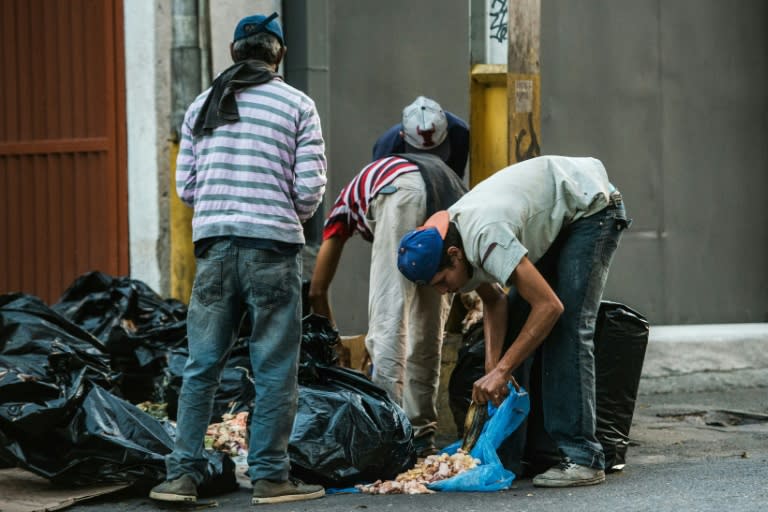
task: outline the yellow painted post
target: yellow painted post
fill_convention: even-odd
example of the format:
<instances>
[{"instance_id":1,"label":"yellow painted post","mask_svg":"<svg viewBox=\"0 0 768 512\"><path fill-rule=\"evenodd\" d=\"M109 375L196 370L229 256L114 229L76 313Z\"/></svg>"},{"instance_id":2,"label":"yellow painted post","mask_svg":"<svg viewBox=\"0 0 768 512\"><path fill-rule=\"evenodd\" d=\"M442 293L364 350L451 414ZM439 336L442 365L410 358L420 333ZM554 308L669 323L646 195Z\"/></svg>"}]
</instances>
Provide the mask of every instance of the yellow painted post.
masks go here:
<instances>
[{"instance_id":1,"label":"yellow painted post","mask_svg":"<svg viewBox=\"0 0 768 512\"><path fill-rule=\"evenodd\" d=\"M510 163L515 163L541 155L541 90L539 48L540 32L540 0L518 0L509 4L509 21L508 72L507 83L508 101L509 151Z\"/></svg>"},{"instance_id":2,"label":"yellow painted post","mask_svg":"<svg viewBox=\"0 0 768 512\"><path fill-rule=\"evenodd\" d=\"M171 274L170 284L172 297L188 304L191 293L195 270L195 263L192 240L192 230L191 226L192 210L179 199L175 191L175 180L176 158L178 154L179 146L177 142L172 142L170 149L170 196L169 200L170 214L170 264Z\"/></svg>"},{"instance_id":3,"label":"yellow painted post","mask_svg":"<svg viewBox=\"0 0 768 512\"><path fill-rule=\"evenodd\" d=\"M470 79L470 124L471 130L470 143L471 159L470 188L495 172L509 164L507 114L507 66L502 64L478 64L472 67Z\"/></svg>"}]
</instances>

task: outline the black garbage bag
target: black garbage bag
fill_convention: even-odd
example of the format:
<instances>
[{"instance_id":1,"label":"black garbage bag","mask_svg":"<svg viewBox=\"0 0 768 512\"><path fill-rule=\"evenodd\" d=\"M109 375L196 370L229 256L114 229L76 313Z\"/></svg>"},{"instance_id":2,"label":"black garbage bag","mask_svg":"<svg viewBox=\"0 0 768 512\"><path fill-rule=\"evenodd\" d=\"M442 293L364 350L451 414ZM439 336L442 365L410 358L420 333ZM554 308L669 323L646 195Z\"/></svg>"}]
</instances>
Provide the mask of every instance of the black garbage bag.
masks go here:
<instances>
[{"instance_id":1,"label":"black garbage bag","mask_svg":"<svg viewBox=\"0 0 768 512\"><path fill-rule=\"evenodd\" d=\"M462 336L462 344L458 351L456 364L449 379L448 391L449 395L449 407L453 416L459 438L464 436L464 422L471 402L473 383L485 374L485 352L484 335L482 322L477 322Z\"/></svg>"},{"instance_id":2,"label":"black garbage bag","mask_svg":"<svg viewBox=\"0 0 768 512\"><path fill-rule=\"evenodd\" d=\"M113 277L101 272L89 272L76 279L52 308L100 340L111 357L111 367L122 375L120 384L121 396L135 403L149 400L157 402L165 401L162 395L163 385L158 381L167 363L166 357L168 349L183 345L186 340L186 305L174 299L163 299L142 281L124 277Z\"/></svg>"},{"instance_id":3,"label":"black garbage bag","mask_svg":"<svg viewBox=\"0 0 768 512\"><path fill-rule=\"evenodd\" d=\"M47 354L52 341L57 340L83 353L87 353L107 364L110 359L102 342L87 331L81 328L48 306L35 296L19 293L13 293L0 296L0 353L10 356L22 354Z\"/></svg>"},{"instance_id":4,"label":"black garbage bag","mask_svg":"<svg viewBox=\"0 0 768 512\"><path fill-rule=\"evenodd\" d=\"M329 318L313 313L305 316L302 320L301 361L302 363L311 361L328 365L336 365L338 362L338 355L336 348L340 342L339 333L332 325Z\"/></svg>"},{"instance_id":5,"label":"black garbage bag","mask_svg":"<svg viewBox=\"0 0 768 512\"><path fill-rule=\"evenodd\" d=\"M86 385L87 391L82 398L72 400L70 417L55 424L48 424L46 436L17 435L12 440L5 436L3 450L14 455L18 466L50 480L56 485L81 486L102 483L127 482L149 487L165 478L164 456L172 451L175 429L171 423L158 421L132 404L115 396L98 386ZM209 464L203 481L209 493L224 492L237 488L233 462L226 454L219 452L204 452Z\"/></svg>"},{"instance_id":6,"label":"black garbage bag","mask_svg":"<svg viewBox=\"0 0 768 512\"><path fill-rule=\"evenodd\" d=\"M79 277L64 293L52 308L101 340L110 354L135 355L140 365L144 365L172 346L177 346L183 342L186 336L186 325L187 307L176 299L163 299L142 281L125 277L113 277L101 272L89 272Z\"/></svg>"},{"instance_id":7,"label":"black garbage bag","mask_svg":"<svg viewBox=\"0 0 768 512\"><path fill-rule=\"evenodd\" d=\"M630 442L629 437L649 334L649 324L644 316L627 306L616 302L602 301L598 314L595 341L597 436L603 447L606 460L606 472L622 470L626 462L626 454Z\"/></svg>"},{"instance_id":8,"label":"black garbage bag","mask_svg":"<svg viewBox=\"0 0 768 512\"><path fill-rule=\"evenodd\" d=\"M73 485L120 481L153 483L165 477L163 456L172 450L173 431L131 404L111 394L107 389L115 389L116 374L110 369L109 358L99 340L45 305L38 298L21 294L0 295L0 459L5 465L18 466L58 483ZM234 478L234 463L223 460L221 454L212 454L209 466L210 482L214 489L225 489Z\"/></svg>"},{"instance_id":9,"label":"black garbage bag","mask_svg":"<svg viewBox=\"0 0 768 512\"><path fill-rule=\"evenodd\" d=\"M16 431L36 435L44 435L48 427L69 414L71 401L81 394L85 380L89 380L107 388L113 388L118 376L110 370L108 355L102 352L102 347L98 340L49 308L37 297L21 294L8 294L0 297L0 427L8 436Z\"/></svg>"},{"instance_id":10,"label":"black garbage bag","mask_svg":"<svg viewBox=\"0 0 768 512\"><path fill-rule=\"evenodd\" d=\"M315 364L316 382L303 382L299 389L298 411L290 438L289 449L293 474L304 481L331 487L346 487L379 479L391 479L415 464L415 451L412 441L412 427L403 410L389 399L385 391L375 385L358 372L344 368Z\"/></svg>"}]
</instances>

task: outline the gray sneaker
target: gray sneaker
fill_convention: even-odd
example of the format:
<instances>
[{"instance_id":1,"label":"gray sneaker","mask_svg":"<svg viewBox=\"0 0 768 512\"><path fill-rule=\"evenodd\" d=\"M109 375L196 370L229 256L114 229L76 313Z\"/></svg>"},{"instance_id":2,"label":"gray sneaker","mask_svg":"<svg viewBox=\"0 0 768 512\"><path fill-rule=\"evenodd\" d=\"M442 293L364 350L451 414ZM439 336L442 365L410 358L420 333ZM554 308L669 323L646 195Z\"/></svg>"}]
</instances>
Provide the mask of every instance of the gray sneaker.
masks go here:
<instances>
[{"instance_id":1,"label":"gray sneaker","mask_svg":"<svg viewBox=\"0 0 768 512\"><path fill-rule=\"evenodd\" d=\"M197 485L191 476L187 475L183 475L177 479L163 482L151 489L149 497L156 500L171 502L189 502L193 503L197 501Z\"/></svg>"},{"instance_id":2,"label":"gray sneaker","mask_svg":"<svg viewBox=\"0 0 768 512\"><path fill-rule=\"evenodd\" d=\"M601 483L605 480L605 474L603 470L592 468L586 466L575 464L566 458L557 465L551 468L545 472L533 478L533 485L540 487L568 487L594 485Z\"/></svg>"},{"instance_id":3,"label":"gray sneaker","mask_svg":"<svg viewBox=\"0 0 768 512\"><path fill-rule=\"evenodd\" d=\"M306 500L319 498L324 496L325 492L323 486L306 484L297 479L289 478L290 479L282 482L276 482L264 479L253 481L252 505L275 503L279 503Z\"/></svg>"}]
</instances>

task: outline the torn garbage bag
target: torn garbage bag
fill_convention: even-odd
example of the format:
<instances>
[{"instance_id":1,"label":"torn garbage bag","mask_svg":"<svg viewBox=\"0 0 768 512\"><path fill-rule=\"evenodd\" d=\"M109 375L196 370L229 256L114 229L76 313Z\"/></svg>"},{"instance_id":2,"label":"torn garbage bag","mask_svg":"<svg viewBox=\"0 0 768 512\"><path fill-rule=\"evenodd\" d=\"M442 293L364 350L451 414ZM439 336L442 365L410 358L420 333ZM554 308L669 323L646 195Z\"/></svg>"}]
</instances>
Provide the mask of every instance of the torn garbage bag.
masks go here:
<instances>
[{"instance_id":1,"label":"torn garbage bag","mask_svg":"<svg viewBox=\"0 0 768 512\"><path fill-rule=\"evenodd\" d=\"M85 384L83 397L70 404L71 415L55 424L48 424L46 434L41 437L20 433L12 439L2 434L3 451L13 457L18 466L50 480L55 484L81 486L100 483L127 482L143 485L150 485L165 479L164 456L172 451L175 429L169 422L160 422L131 404L96 386ZM237 489L233 461L225 453L205 451L204 454L208 462L201 491L212 494Z\"/></svg>"},{"instance_id":2,"label":"torn garbage bag","mask_svg":"<svg viewBox=\"0 0 768 512\"><path fill-rule=\"evenodd\" d=\"M0 461L7 465L18 466L60 484L75 485L116 482L155 482L165 477L164 455L171 451L173 444L172 430L136 407L106 391L114 388L115 376L109 365L109 358L98 339L46 306L38 298L21 294L0 295ZM222 454L212 454L207 481L221 487L234 480L234 465L222 459Z\"/></svg>"},{"instance_id":3,"label":"torn garbage bag","mask_svg":"<svg viewBox=\"0 0 768 512\"><path fill-rule=\"evenodd\" d=\"M338 360L338 355L336 348L339 344L340 340L338 331L334 329L330 321L327 317L313 313L306 316L302 319L301 362L314 362L332 366L337 364Z\"/></svg>"},{"instance_id":4,"label":"torn garbage bag","mask_svg":"<svg viewBox=\"0 0 768 512\"><path fill-rule=\"evenodd\" d=\"M51 426L56 425L70 414L73 402L82 392L84 383L88 380L107 388L113 388L117 375L110 370L108 356L104 353L98 340L51 309L37 297L21 294L0 295L0 429L6 436L12 438L15 432L44 437Z\"/></svg>"},{"instance_id":5,"label":"torn garbage bag","mask_svg":"<svg viewBox=\"0 0 768 512\"><path fill-rule=\"evenodd\" d=\"M147 285L141 281L125 277L113 277L101 272L89 272L77 278L52 308L98 338L104 345L111 358L111 368L121 373L120 394L134 404L145 401L164 402L163 385L160 377L166 364L166 354L169 349L183 345L186 338L186 305L174 299L163 299Z\"/></svg>"},{"instance_id":6,"label":"torn garbage bag","mask_svg":"<svg viewBox=\"0 0 768 512\"><path fill-rule=\"evenodd\" d=\"M528 414L530 406L529 397L525 390L516 391L512 385L508 384L509 394L499 407L495 408L490 402L486 405L489 417L484 426L482 432L470 454L481 461L480 465L450 478L431 483L426 486L431 490L438 491L479 491L490 492L508 489L511 485L515 478L515 474L503 466L496 452L501 443L515 431ZM443 449L444 453L453 454L461 447L461 440Z\"/></svg>"},{"instance_id":7,"label":"torn garbage bag","mask_svg":"<svg viewBox=\"0 0 768 512\"><path fill-rule=\"evenodd\" d=\"M186 336L186 322L187 310L184 304L174 299L163 299L142 281L124 277L113 277L101 272L90 272L78 277L51 308L98 338L112 355L134 355L139 366L145 366L155 359L162 356L167 349L181 344Z\"/></svg>"}]
</instances>

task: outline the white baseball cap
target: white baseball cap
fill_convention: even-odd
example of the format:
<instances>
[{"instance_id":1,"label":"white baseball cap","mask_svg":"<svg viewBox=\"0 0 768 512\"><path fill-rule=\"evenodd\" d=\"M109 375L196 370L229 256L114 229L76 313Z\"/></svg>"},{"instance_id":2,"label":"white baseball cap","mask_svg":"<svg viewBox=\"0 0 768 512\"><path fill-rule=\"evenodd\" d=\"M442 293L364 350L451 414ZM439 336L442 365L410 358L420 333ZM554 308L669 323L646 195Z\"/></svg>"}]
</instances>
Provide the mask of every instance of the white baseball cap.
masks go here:
<instances>
[{"instance_id":1,"label":"white baseball cap","mask_svg":"<svg viewBox=\"0 0 768 512\"><path fill-rule=\"evenodd\" d=\"M441 106L433 100L420 95L414 102L404 108L402 116L403 134L406 145L406 151L419 152L428 152L433 153L445 160L450 156L450 148L447 136L447 118Z\"/></svg>"}]
</instances>

